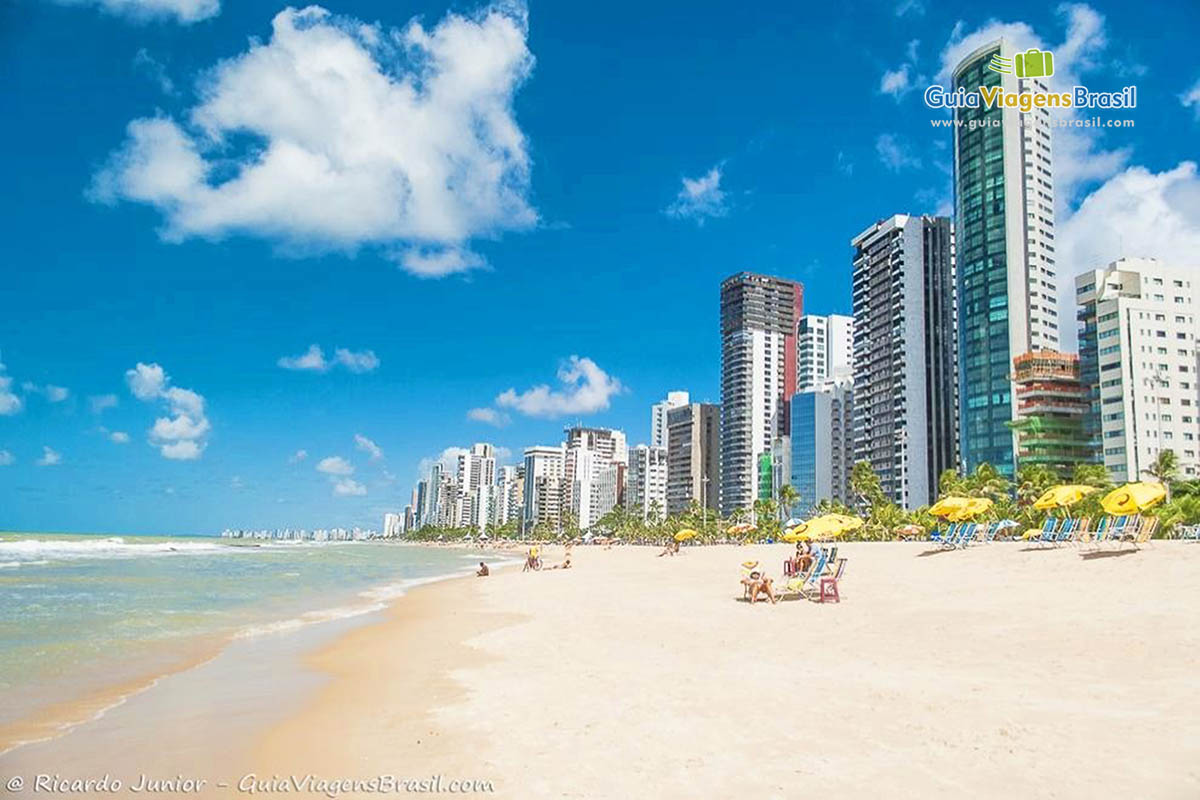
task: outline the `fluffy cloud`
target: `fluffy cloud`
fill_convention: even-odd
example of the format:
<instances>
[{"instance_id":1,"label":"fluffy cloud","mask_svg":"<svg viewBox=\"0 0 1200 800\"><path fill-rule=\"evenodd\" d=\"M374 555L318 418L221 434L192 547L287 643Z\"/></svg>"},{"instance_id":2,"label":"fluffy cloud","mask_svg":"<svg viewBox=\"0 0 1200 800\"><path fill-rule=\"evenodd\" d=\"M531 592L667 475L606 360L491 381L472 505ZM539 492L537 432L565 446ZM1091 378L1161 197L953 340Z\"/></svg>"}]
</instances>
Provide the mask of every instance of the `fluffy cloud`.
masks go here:
<instances>
[{"instance_id":1,"label":"fluffy cloud","mask_svg":"<svg viewBox=\"0 0 1200 800\"><path fill-rule=\"evenodd\" d=\"M164 215L163 238L169 241L240 234L264 237L290 247L351 250L362 245L417 248L428 255L399 260L401 265L427 276L452 267L453 257L427 254L460 251L469 239L532 226L538 218L527 202L530 165L525 138L513 115L513 95L532 69L525 7L505 2L468 17L450 13L430 30L415 19L400 31L335 17L321 7L287 8L273 18L270 41L251 40L248 51L217 64L199 84L200 101L182 121L164 117L134 119L128 126L128 139L93 180L92 196L103 203L127 200L153 205ZM240 148L230 142L248 138L252 143Z\"/></svg>"},{"instance_id":2,"label":"fluffy cloud","mask_svg":"<svg viewBox=\"0 0 1200 800\"><path fill-rule=\"evenodd\" d=\"M53 385L46 385L43 390L46 397L49 402L56 403L66 400L69 395L69 391L67 388Z\"/></svg>"},{"instance_id":3,"label":"fluffy cloud","mask_svg":"<svg viewBox=\"0 0 1200 800\"><path fill-rule=\"evenodd\" d=\"M341 478L333 481L333 492L335 496L365 496L367 492L366 486L350 478Z\"/></svg>"},{"instance_id":4,"label":"fluffy cloud","mask_svg":"<svg viewBox=\"0 0 1200 800\"><path fill-rule=\"evenodd\" d=\"M921 161L904 141L894 134L886 133L878 136L876 140L876 152L881 162L889 169L894 172L899 172L906 168L917 168L921 166Z\"/></svg>"},{"instance_id":5,"label":"fluffy cloud","mask_svg":"<svg viewBox=\"0 0 1200 800\"><path fill-rule=\"evenodd\" d=\"M512 420L509 416L492 408L484 407L470 409L467 413L468 419L499 427L506 425Z\"/></svg>"},{"instance_id":6,"label":"fluffy cloud","mask_svg":"<svg viewBox=\"0 0 1200 800\"><path fill-rule=\"evenodd\" d=\"M880 93L891 95L898 102L916 86L926 82L926 76L916 74L919 40L914 39L909 41L906 47L906 61L894 70L886 70L881 78L879 89Z\"/></svg>"},{"instance_id":7,"label":"fluffy cloud","mask_svg":"<svg viewBox=\"0 0 1200 800\"><path fill-rule=\"evenodd\" d=\"M103 395L91 396L88 400L91 411L97 415L108 409L118 406L118 397L114 394L105 394Z\"/></svg>"},{"instance_id":8,"label":"fluffy cloud","mask_svg":"<svg viewBox=\"0 0 1200 800\"><path fill-rule=\"evenodd\" d=\"M440 248L410 248L397 256L392 257L405 269L418 277L435 278L486 267L486 262L479 256L471 251L452 247Z\"/></svg>"},{"instance_id":9,"label":"fluffy cloud","mask_svg":"<svg viewBox=\"0 0 1200 800\"><path fill-rule=\"evenodd\" d=\"M382 450L377 444L367 437L357 433L354 438L357 449L367 452L373 461L382 459L384 455Z\"/></svg>"},{"instance_id":10,"label":"fluffy cloud","mask_svg":"<svg viewBox=\"0 0 1200 800\"><path fill-rule=\"evenodd\" d=\"M511 408L529 416L551 418L573 414L586 414L609 408L611 397L625 390L619 380L610 376L589 358L572 355L558 370L557 377L563 388L553 390L547 385L538 385L520 393L511 388L496 397L496 404L503 408Z\"/></svg>"},{"instance_id":11,"label":"fluffy cloud","mask_svg":"<svg viewBox=\"0 0 1200 800\"><path fill-rule=\"evenodd\" d=\"M1200 121L1200 79L1198 79L1190 88L1180 95L1180 101L1186 107L1191 107L1195 113L1196 119Z\"/></svg>"},{"instance_id":12,"label":"fluffy cloud","mask_svg":"<svg viewBox=\"0 0 1200 800\"><path fill-rule=\"evenodd\" d=\"M125 444L130 441L130 437L127 433L119 431L114 431L108 434L109 439L114 443Z\"/></svg>"},{"instance_id":13,"label":"fluffy cloud","mask_svg":"<svg viewBox=\"0 0 1200 800\"><path fill-rule=\"evenodd\" d=\"M0 415L13 415L17 413L21 410L23 403L22 399L12 391L12 378L6 374L6 368L3 362L0 360Z\"/></svg>"},{"instance_id":14,"label":"fluffy cloud","mask_svg":"<svg viewBox=\"0 0 1200 800\"><path fill-rule=\"evenodd\" d=\"M12 464L15 462L15 458L12 453L6 450L0 450L0 466L7 466Z\"/></svg>"},{"instance_id":15,"label":"fluffy cloud","mask_svg":"<svg viewBox=\"0 0 1200 800\"><path fill-rule=\"evenodd\" d=\"M728 212L725 193L720 187L722 172L720 165L712 167L704 176L693 179L683 177L682 186L675 199L664 211L668 216L684 219L690 219L702 226L706 219L725 216Z\"/></svg>"},{"instance_id":16,"label":"fluffy cloud","mask_svg":"<svg viewBox=\"0 0 1200 800\"><path fill-rule=\"evenodd\" d=\"M150 442L160 449L160 453L166 458L174 460L194 460L202 454L211 426L206 416L204 397L192 390L170 386L170 378L160 365L140 363L126 372L126 380L132 395L145 402L163 402L170 415L157 418L149 433Z\"/></svg>"},{"instance_id":17,"label":"fluffy cloud","mask_svg":"<svg viewBox=\"0 0 1200 800\"><path fill-rule=\"evenodd\" d=\"M145 47L138 49L133 62L134 68L156 82L164 94L171 96L176 95L177 91L174 83L169 76L163 63L154 58Z\"/></svg>"},{"instance_id":18,"label":"fluffy cloud","mask_svg":"<svg viewBox=\"0 0 1200 800\"><path fill-rule=\"evenodd\" d=\"M281 357L277 362L278 366L288 370L326 372L338 364L355 373L363 373L376 369L381 362L372 350L354 351L344 348L336 348L333 359L328 359L320 346L313 344L301 355Z\"/></svg>"},{"instance_id":19,"label":"fluffy cloud","mask_svg":"<svg viewBox=\"0 0 1200 800\"><path fill-rule=\"evenodd\" d=\"M345 476L353 474L354 468L347 460L339 456L331 456L323 459L316 465L316 470L328 475Z\"/></svg>"},{"instance_id":20,"label":"fluffy cloud","mask_svg":"<svg viewBox=\"0 0 1200 800\"><path fill-rule=\"evenodd\" d=\"M53 466L61 463L61 454L48 446L43 446L43 456L36 461L37 466Z\"/></svg>"},{"instance_id":21,"label":"fluffy cloud","mask_svg":"<svg viewBox=\"0 0 1200 800\"><path fill-rule=\"evenodd\" d=\"M106 12L139 21L159 20L161 19L172 20L185 25L216 16L220 10L219 0L58 0L64 4L79 5L95 5Z\"/></svg>"}]
</instances>

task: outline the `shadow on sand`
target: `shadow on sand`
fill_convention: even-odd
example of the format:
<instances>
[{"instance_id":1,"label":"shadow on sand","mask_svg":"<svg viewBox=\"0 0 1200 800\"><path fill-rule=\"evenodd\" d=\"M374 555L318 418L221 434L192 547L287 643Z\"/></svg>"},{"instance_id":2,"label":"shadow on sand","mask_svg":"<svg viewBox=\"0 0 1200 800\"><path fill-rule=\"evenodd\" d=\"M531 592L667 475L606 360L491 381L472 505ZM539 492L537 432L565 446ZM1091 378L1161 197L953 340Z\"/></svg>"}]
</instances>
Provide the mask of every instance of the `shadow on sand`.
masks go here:
<instances>
[{"instance_id":1,"label":"shadow on sand","mask_svg":"<svg viewBox=\"0 0 1200 800\"><path fill-rule=\"evenodd\" d=\"M1081 553L1081 558L1085 560L1091 560L1105 558L1116 557L1133 554L1140 551L1135 548L1131 549L1109 550L1098 550Z\"/></svg>"}]
</instances>

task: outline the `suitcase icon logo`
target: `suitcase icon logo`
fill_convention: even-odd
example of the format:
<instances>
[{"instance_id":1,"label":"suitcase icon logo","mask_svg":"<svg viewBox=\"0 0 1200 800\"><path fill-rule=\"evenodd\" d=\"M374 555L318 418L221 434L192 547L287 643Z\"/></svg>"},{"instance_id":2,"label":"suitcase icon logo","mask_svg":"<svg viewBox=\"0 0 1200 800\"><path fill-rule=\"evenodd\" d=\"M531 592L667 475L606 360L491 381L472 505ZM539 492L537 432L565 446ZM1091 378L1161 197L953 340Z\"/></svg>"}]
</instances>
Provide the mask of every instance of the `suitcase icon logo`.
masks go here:
<instances>
[{"instance_id":1,"label":"suitcase icon logo","mask_svg":"<svg viewBox=\"0 0 1200 800\"><path fill-rule=\"evenodd\" d=\"M993 71L1006 74L1014 74L1019 78L1051 77L1054 72L1054 64L1052 52L1031 48L1023 53L1018 53L1012 58L1003 57L998 54L993 55L988 67Z\"/></svg>"}]
</instances>

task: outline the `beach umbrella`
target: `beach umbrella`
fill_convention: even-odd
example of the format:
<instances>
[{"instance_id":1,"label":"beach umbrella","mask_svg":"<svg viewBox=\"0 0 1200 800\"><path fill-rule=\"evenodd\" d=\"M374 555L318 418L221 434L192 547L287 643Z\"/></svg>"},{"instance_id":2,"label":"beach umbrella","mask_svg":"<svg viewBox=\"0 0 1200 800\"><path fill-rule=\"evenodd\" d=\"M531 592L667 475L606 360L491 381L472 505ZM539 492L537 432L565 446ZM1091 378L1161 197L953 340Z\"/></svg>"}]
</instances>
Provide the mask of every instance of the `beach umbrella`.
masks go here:
<instances>
[{"instance_id":1,"label":"beach umbrella","mask_svg":"<svg viewBox=\"0 0 1200 800\"><path fill-rule=\"evenodd\" d=\"M922 526L914 524L908 524L896 528L893 532L895 534L899 537L905 537L922 535L924 533L924 529Z\"/></svg>"},{"instance_id":2,"label":"beach umbrella","mask_svg":"<svg viewBox=\"0 0 1200 800\"><path fill-rule=\"evenodd\" d=\"M744 535L757 529L755 525L748 523L740 523L729 527L727 533L738 535Z\"/></svg>"},{"instance_id":3,"label":"beach umbrella","mask_svg":"<svg viewBox=\"0 0 1200 800\"><path fill-rule=\"evenodd\" d=\"M1096 487L1084 485L1060 485L1051 488L1038 498L1033 504L1033 508L1043 511L1070 506L1077 502L1090 493L1096 491Z\"/></svg>"},{"instance_id":4,"label":"beach umbrella","mask_svg":"<svg viewBox=\"0 0 1200 800\"><path fill-rule=\"evenodd\" d=\"M1137 513L1158 503L1166 497L1166 487L1160 483L1144 482L1128 483L1128 484L1112 491L1101 500L1101 504L1105 511L1114 515L1125 515Z\"/></svg>"},{"instance_id":5,"label":"beach umbrella","mask_svg":"<svg viewBox=\"0 0 1200 800\"><path fill-rule=\"evenodd\" d=\"M682 542L696 537L698 534L694 529L683 529L674 534L674 540L677 542Z\"/></svg>"},{"instance_id":6,"label":"beach umbrella","mask_svg":"<svg viewBox=\"0 0 1200 800\"><path fill-rule=\"evenodd\" d=\"M939 500L927 510L933 516L947 518L953 514L957 513L964 509L973 498L962 497L958 496L951 496Z\"/></svg>"},{"instance_id":7,"label":"beach umbrella","mask_svg":"<svg viewBox=\"0 0 1200 800\"><path fill-rule=\"evenodd\" d=\"M839 514L827 514L796 526L784 537L785 541L810 540L828 538L834 538L859 528L864 524L860 518ZM796 538L787 539L788 534Z\"/></svg>"},{"instance_id":8,"label":"beach umbrella","mask_svg":"<svg viewBox=\"0 0 1200 800\"><path fill-rule=\"evenodd\" d=\"M947 519L953 522L960 522L969 520L991 509L994 504L992 500L988 498L967 498L967 502L959 509L947 515Z\"/></svg>"},{"instance_id":9,"label":"beach umbrella","mask_svg":"<svg viewBox=\"0 0 1200 800\"><path fill-rule=\"evenodd\" d=\"M1020 523L1014 520L1008 519L998 522L997 524L997 530L1005 530L1011 528L1016 528L1020 527Z\"/></svg>"}]
</instances>

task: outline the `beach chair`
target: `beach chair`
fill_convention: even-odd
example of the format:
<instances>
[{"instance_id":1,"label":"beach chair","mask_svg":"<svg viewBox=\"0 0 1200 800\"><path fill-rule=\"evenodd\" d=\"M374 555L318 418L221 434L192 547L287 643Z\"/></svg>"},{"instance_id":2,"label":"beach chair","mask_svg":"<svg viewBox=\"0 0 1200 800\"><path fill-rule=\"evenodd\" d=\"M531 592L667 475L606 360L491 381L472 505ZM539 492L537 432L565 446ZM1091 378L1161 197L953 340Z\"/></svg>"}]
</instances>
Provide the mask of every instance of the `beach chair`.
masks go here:
<instances>
[{"instance_id":1,"label":"beach chair","mask_svg":"<svg viewBox=\"0 0 1200 800\"><path fill-rule=\"evenodd\" d=\"M1108 528L1106 536L1098 541L1098 543L1103 541L1114 542L1120 541L1127 533L1140 527L1141 519L1140 515L1130 515L1115 517Z\"/></svg>"},{"instance_id":2,"label":"beach chair","mask_svg":"<svg viewBox=\"0 0 1200 800\"><path fill-rule=\"evenodd\" d=\"M839 582L844 573L846 563L846 559L836 559L829 575L820 576L818 587L818 598L820 603L831 602L840 603Z\"/></svg>"},{"instance_id":3,"label":"beach chair","mask_svg":"<svg viewBox=\"0 0 1200 800\"><path fill-rule=\"evenodd\" d=\"M1181 540L1190 540L1188 539L1200 540L1200 525L1192 525L1190 526L1181 526L1178 530L1177 536Z\"/></svg>"},{"instance_id":4,"label":"beach chair","mask_svg":"<svg viewBox=\"0 0 1200 800\"><path fill-rule=\"evenodd\" d=\"M1048 516L1040 529L1028 529L1021 535L1020 540L1028 542L1037 541L1041 541L1049 534L1053 533L1058 521L1055 517Z\"/></svg>"},{"instance_id":5,"label":"beach chair","mask_svg":"<svg viewBox=\"0 0 1200 800\"><path fill-rule=\"evenodd\" d=\"M1000 528L1000 522L995 522L987 525L982 538L984 544L993 542Z\"/></svg>"},{"instance_id":6,"label":"beach chair","mask_svg":"<svg viewBox=\"0 0 1200 800\"><path fill-rule=\"evenodd\" d=\"M964 549L970 546L973 542L979 527L977 523L967 523L961 532L958 540L956 546Z\"/></svg>"},{"instance_id":7,"label":"beach chair","mask_svg":"<svg viewBox=\"0 0 1200 800\"><path fill-rule=\"evenodd\" d=\"M949 527L939 541L941 548L950 549L956 547L966 523L955 523Z\"/></svg>"},{"instance_id":8,"label":"beach chair","mask_svg":"<svg viewBox=\"0 0 1200 800\"><path fill-rule=\"evenodd\" d=\"M1062 540L1062 542L1080 544L1087 535L1090 528L1090 517L1083 517L1078 519L1074 528L1068 536Z\"/></svg>"},{"instance_id":9,"label":"beach chair","mask_svg":"<svg viewBox=\"0 0 1200 800\"><path fill-rule=\"evenodd\" d=\"M1045 541L1056 546L1069 540L1078 528L1079 522L1079 518L1071 518L1064 520L1060 527Z\"/></svg>"},{"instance_id":10,"label":"beach chair","mask_svg":"<svg viewBox=\"0 0 1200 800\"><path fill-rule=\"evenodd\" d=\"M780 595L781 599L797 595L806 599L810 599L808 585L824 573L826 566L829 562L828 557L828 551L822 550L808 570L787 582L784 590Z\"/></svg>"},{"instance_id":11,"label":"beach chair","mask_svg":"<svg viewBox=\"0 0 1200 800\"><path fill-rule=\"evenodd\" d=\"M1129 541L1137 549L1138 545L1148 543L1150 539L1158 527L1159 521L1157 517L1145 517L1137 527L1128 529L1119 536L1119 541Z\"/></svg>"}]
</instances>

